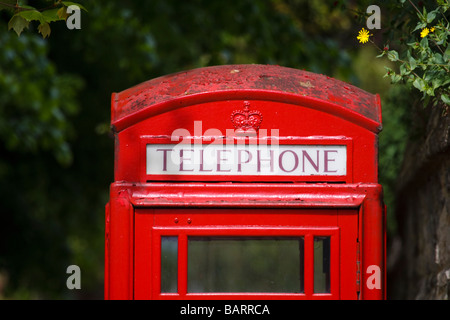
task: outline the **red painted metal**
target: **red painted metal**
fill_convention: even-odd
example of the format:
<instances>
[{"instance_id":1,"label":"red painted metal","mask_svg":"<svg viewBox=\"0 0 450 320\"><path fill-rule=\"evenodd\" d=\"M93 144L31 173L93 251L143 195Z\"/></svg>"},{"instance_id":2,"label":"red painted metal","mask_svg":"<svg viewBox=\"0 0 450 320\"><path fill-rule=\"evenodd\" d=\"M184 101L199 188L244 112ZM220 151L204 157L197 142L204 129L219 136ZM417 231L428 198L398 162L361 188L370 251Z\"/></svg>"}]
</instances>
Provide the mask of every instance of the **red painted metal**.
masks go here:
<instances>
[{"instance_id":1,"label":"red painted metal","mask_svg":"<svg viewBox=\"0 0 450 320\"><path fill-rule=\"evenodd\" d=\"M378 133L381 129L381 110L379 97L337 80L303 71L276 66L248 65L232 65L191 70L151 80L112 96L112 125L115 136L115 182L111 185L109 202L106 208L105 257L105 299L112 299L366 299L385 299L385 209L382 202L382 189L378 182ZM305 292L300 294L234 293L194 294L187 292L187 236L204 234L223 235L301 235L305 237ZM347 154L345 175L283 175L181 175L147 174L146 145L206 144L212 141L227 144L277 143L281 146L306 145L345 146ZM312 236L325 233L332 235L331 294L313 294ZM160 239L162 235L178 235L178 294L160 293ZM245 124L245 136L228 133L235 130L236 123ZM374 266L380 268L380 286L375 274L368 272ZM254 136L246 132L247 128L259 130ZM236 115L241 116L240 121L232 121Z\"/></svg>"},{"instance_id":2,"label":"red painted metal","mask_svg":"<svg viewBox=\"0 0 450 320\"><path fill-rule=\"evenodd\" d=\"M267 65L231 65L196 69L165 76L148 81L112 96L113 109L111 121L117 132L139 122L144 118L153 117L158 114L189 105L193 105L206 101L247 100L259 100L279 102L310 107L343 117L350 121L357 123L375 132L379 132L381 128L381 112L379 96L368 93L354 86L326 76L284 67Z\"/></svg>"},{"instance_id":3,"label":"red painted metal","mask_svg":"<svg viewBox=\"0 0 450 320\"><path fill-rule=\"evenodd\" d=\"M330 293L313 293L313 236L331 236L331 264L339 265L339 240L340 228L324 228L316 227L312 228L272 227L248 227L242 228L223 226L221 228L201 227L200 226L183 228L157 227L153 228L154 248L156 250L160 249L160 243L156 240L163 236L175 235L180 237L180 247L184 248L179 259L179 264L185 266L180 268L178 293L174 294L170 293L160 293L160 279L155 277L150 287L141 287L136 292L136 299L163 299L167 298L174 299L259 299L331 299L335 300L340 297L339 282L339 268L332 268L331 275ZM303 236L305 240L305 263L305 288L304 292L295 294L265 293L189 293L187 290L187 236L195 236ZM159 268L160 264L160 256L154 254L153 259L153 265ZM149 275L145 273L138 275L137 281L145 280ZM193 220L201 219L207 215L203 214L200 216L191 214ZM138 254L136 263L139 262L139 251ZM157 268L156 273L161 272ZM354 298L357 295L353 293ZM235 213L232 216L236 217Z\"/></svg>"}]
</instances>

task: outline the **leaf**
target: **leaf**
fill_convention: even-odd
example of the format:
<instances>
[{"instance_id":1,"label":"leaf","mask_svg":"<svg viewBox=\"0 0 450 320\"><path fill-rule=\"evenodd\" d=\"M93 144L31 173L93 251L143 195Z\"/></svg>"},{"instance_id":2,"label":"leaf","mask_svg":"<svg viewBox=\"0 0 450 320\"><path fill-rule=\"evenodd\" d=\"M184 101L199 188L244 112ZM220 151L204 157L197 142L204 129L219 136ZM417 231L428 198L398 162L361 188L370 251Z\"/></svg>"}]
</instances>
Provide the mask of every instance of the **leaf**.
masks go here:
<instances>
[{"instance_id":1,"label":"leaf","mask_svg":"<svg viewBox=\"0 0 450 320\"><path fill-rule=\"evenodd\" d=\"M443 81L442 86L446 86L450 84L450 77L446 77L448 78Z\"/></svg>"},{"instance_id":2,"label":"leaf","mask_svg":"<svg viewBox=\"0 0 450 320\"><path fill-rule=\"evenodd\" d=\"M435 10L429 12L427 16L427 23L429 24L435 19L436 15L436 13L440 12L439 11L439 8Z\"/></svg>"},{"instance_id":3,"label":"leaf","mask_svg":"<svg viewBox=\"0 0 450 320\"><path fill-rule=\"evenodd\" d=\"M389 51L387 56L390 61L398 61L399 57L398 53L394 50L390 50L392 51Z\"/></svg>"},{"instance_id":4,"label":"leaf","mask_svg":"<svg viewBox=\"0 0 450 320\"><path fill-rule=\"evenodd\" d=\"M415 78L417 79L413 82L413 86L422 92L426 90L426 84L424 80L420 78Z\"/></svg>"},{"instance_id":5,"label":"leaf","mask_svg":"<svg viewBox=\"0 0 450 320\"><path fill-rule=\"evenodd\" d=\"M435 89L439 88L442 84L444 82L443 77L438 77L431 80L433 89Z\"/></svg>"},{"instance_id":6,"label":"leaf","mask_svg":"<svg viewBox=\"0 0 450 320\"><path fill-rule=\"evenodd\" d=\"M442 94L441 97L441 99L445 104L450 105L450 99L449 95L445 94Z\"/></svg>"},{"instance_id":7,"label":"leaf","mask_svg":"<svg viewBox=\"0 0 450 320\"><path fill-rule=\"evenodd\" d=\"M420 30L426 27L428 25L424 22L418 22L418 23L415 28L412 32L414 32L418 30Z\"/></svg>"},{"instance_id":8,"label":"leaf","mask_svg":"<svg viewBox=\"0 0 450 320\"><path fill-rule=\"evenodd\" d=\"M435 63L438 64L443 64L441 65L445 64L445 62L443 56L439 53L435 53L431 58L430 60Z\"/></svg>"},{"instance_id":9,"label":"leaf","mask_svg":"<svg viewBox=\"0 0 450 320\"><path fill-rule=\"evenodd\" d=\"M60 9L50 9L52 10L47 10L43 12L42 13L43 18L44 16L45 22L52 22L56 21L63 20L59 15L58 13Z\"/></svg>"},{"instance_id":10,"label":"leaf","mask_svg":"<svg viewBox=\"0 0 450 320\"><path fill-rule=\"evenodd\" d=\"M71 15L67 13L67 8L65 7L60 7L62 8L58 9L57 14L60 19L66 20L66 19Z\"/></svg>"},{"instance_id":11,"label":"leaf","mask_svg":"<svg viewBox=\"0 0 450 320\"><path fill-rule=\"evenodd\" d=\"M38 30L40 34L41 33L44 39L50 35L51 31L49 23L45 22L46 23L42 23L38 26Z\"/></svg>"},{"instance_id":12,"label":"leaf","mask_svg":"<svg viewBox=\"0 0 450 320\"><path fill-rule=\"evenodd\" d=\"M13 29L17 34L19 37L22 32L24 28L28 28L29 24L29 22L22 17L16 14L10 20L8 24L8 30Z\"/></svg>"},{"instance_id":13,"label":"leaf","mask_svg":"<svg viewBox=\"0 0 450 320\"><path fill-rule=\"evenodd\" d=\"M82 4L66 1L62 1L62 4L66 6L67 7L71 6L72 5L77 6L81 9L87 12L87 9L81 5Z\"/></svg>"},{"instance_id":14,"label":"leaf","mask_svg":"<svg viewBox=\"0 0 450 320\"><path fill-rule=\"evenodd\" d=\"M423 48L425 48L429 47L428 38L429 37L424 37L420 42L420 46Z\"/></svg>"},{"instance_id":15,"label":"leaf","mask_svg":"<svg viewBox=\"0 0 450 320\"><path fill-rule=\"evenodd\" d=\"M400 82L402 80L402 76L398 74L394 73L392 74L391 75L391 82L394 84Z\"/></svg>"},{"instance_id":16,"label":"leaf","mask_svg":"<svg viewBox=\"0 0 450 320\"><path fill-rule=\"evenodd\" d=\"M380 58L383 57L386 53L387 52L383 50L381 54L377 55L376 58Z\"/></svg>"},{"instance_id":17,"label":"leaf","mask_svg":"<svg viewBox=\"0 0 450 320\"><path fill-rule=\"evenodd\" d=\"M426 21L427 17L427 11L425 6L423 6L423 11L422 16Z\"/></svg>"},{"instance_id":18,"label":"leaf","mask_svg":"<svg viewBox=\"0 0 450 320\"><path fill-rule=\"evenodd\" d=\"M45 22L45 20L41 12L40 12L36 10L24 10L17 13L17 14L28 21L32 21L36 20L41 22L41 23Z\"/></svg>"},{"instance_id":19,"label":"leaf","mask_svg":"<svg viewBox=\"0 0 450 320\"><path fill-rule=\"evenodd\" d=\"M400 68L400 75L403 76L409 75L411 72L409 65L406 63L402 64L401 63L399 70Z\"/></svg>"},{"instance_id":20,"label":"leaf","mask_svg":"<svg viewBox=\"0 0 450 320\"><path fill-rule=\"evenodd\" d=\"M411 55L410 51L407 51L407 55L409 63L410 63L410 67L411 71L415 69L417 67L417 63L416 61Z\"/></svg>"}]
</instances>

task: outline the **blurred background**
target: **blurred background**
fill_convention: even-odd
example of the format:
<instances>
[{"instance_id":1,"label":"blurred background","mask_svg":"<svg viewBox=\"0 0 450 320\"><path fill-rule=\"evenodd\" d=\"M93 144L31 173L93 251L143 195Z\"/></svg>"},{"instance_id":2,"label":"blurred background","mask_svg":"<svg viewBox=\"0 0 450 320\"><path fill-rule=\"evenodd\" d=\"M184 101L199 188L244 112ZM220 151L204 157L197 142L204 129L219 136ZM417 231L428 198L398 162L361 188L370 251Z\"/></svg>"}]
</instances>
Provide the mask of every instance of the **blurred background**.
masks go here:
<instances>
[{"instance_id":1,"label":"blurred background","mask_svg":"<svg viewBox=\"0 0 450 320\"><path fill-rule=\"evenodd\" d=\"M214 65L255 63L281 65L327 75L350 83L372 93L380 93L382 100L384 129L380 136L380 180L384 187L387 208L395 208L394 189L407 138L413 136L414 125L409 116L416 94L400 84L392 85L389 78L384 78L384 65L396 69L386 57L376 58L381 50L371 43L361 44L356 38L360 29L366 26L366 8L373 3L381 7L381 30L371 30L373 41L382 49L398 13L397 1L376 1L286 0L242 0L229 2L198 0L182 1L176 0L124 1L79 1L88 11L81 14L81 30L69 30L63 21L51 23L51 37L43 39L34 23L19 36L7 27L11 14L6 11L0 13L0 299L103 299L104 237L104 207L108 200L110 184L113 180L113 141L109 126L111 93L121 91L144 81L173 72ZM68 290L66 286L66 267L73 264L80 266L82 290ZM390 209L388 219L388 241L398 232L396 220ZM40 1L28 1L37 7Z\"/></svg>"}]
</instances>

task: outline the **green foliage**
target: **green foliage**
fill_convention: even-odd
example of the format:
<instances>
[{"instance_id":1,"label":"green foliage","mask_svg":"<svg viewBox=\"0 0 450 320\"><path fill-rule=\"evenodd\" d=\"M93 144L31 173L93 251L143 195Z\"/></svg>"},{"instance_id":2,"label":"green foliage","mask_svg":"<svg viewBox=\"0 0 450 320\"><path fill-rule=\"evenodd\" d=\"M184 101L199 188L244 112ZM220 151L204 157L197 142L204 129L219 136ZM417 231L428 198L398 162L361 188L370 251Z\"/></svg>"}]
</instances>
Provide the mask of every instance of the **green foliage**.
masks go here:
<instances>
[{"instance_id":1,"label":"green foliage","mask_svg":"<svg viewBox=\"0 0 450 320\"><path fill-rule=\"evenodd\" d=\"M0 1L0 11L1 9L13 11L13 15L8 24L8 30L13 29L19 37L24 29L28 28L30 22L35 21L39 22L38 29L44 39L49 36L51 32L50 23L55 21L66 20L68 16L67 9L68 7L73 5L77 6L81 9L87 11L82 5L78 3L58 0L56 1L46 1L48 2L52 2L52 4L40 9L28 5L20 4L19 1L12 0Z\"/></svg>"},{"instance_id":2,"label":"green foliage","mask_svg":"<svg viewBox=\"0 0 450 320\"><path fill-rule=\"evenodd\" d=\"M82 86L82 81L77 75L64 75L58 72L56 65L48 59L48 44L36 35L24 33L20 38L11 32L0 33L0 112L0 192L2 196L2 206L0 218L0 277L7 278L7 297L18 298L32 298L45 297L54 297L63 284L60 279L60 273L68 263L67 259L70 254L66 242L60 239L69 230L63 218L66 205L60 200L67 186L62 174L73 162L73 155L70 143L74 136L75 129L70 122L80 109L76 96Z\"/></svg>"},{"instance_id":3,"label":"green foliage","mask_svg":"<svg viewBox=\"0 0 450 320\"><path fill-rule=\"evenodd\" d=\"M373 92L387 89L379 72L382 59L372 64L373 53L358 54L363 47L354 45L355 15L343 0L333 5L324 0L241 0L225 6L221 1L194 0L190 1L168 0L146 1L99 1L89 7L89 12L80 32L73 32L57 19L62 19L60 6L16 15L13 30L22 32L19 38L12 32L0 33L0 190L2 196L2 212L0 216L0 276L9 278L5 296L15 298L74 298L65 286L67 265L75 264L81 267L82 298L102 298L104 243L104 206L108 198L108 186L113 180L113 142L109 134L110 104L111 93L123 90L143 81L180 70L222 64L245 63L276 64L321 73L351 82ZM385 129L381 147L391 149L379 164L384 173L397 168L404 136L404 111L409 105L408 101L383 102L383 107L400 113L384 117ZM36 32L25 32L26 26L41 25L40 17L51 27L51 37L44 39ZM50 7L59 2L39 2L28 1L37 8ZM13 16L4 14L0 27L6 29ZM0 0L0 5L6 2L14 15L14 0ZM358 6L363 11L372 1L358 1ZM392 97L410 97L403 91ZM44 23L40 33L49 34ZM395 173L389 173L390 180L395 182ZM368 76L370 68L375 76Z\"/></svg>"},{"instance_id":4,"label":"green foliage","mask_svg":"<svg viewBox=\"0 0 450 320\"><path fill-rule=\"evenodd\" d=\"M395 200L397 180L403 161L403 156L408 140L415 135L416 125L414 124L412 115L414 107L412 102L410 89L406 85L399 84L391 87L382 97L383 117L383 130L380 134L379 141L379 170L380 182L383 186L385 204L387 205L388 211L388 216L387 231L389 235L394 235L397 227L396 220L393 215L395 210L396 204Z\"/></svg>"},{"instance_id":5,"label":"green foliage","mask_svg":"<svg viewBox=\"0 0 450 320\"><path fill-rule=\"evenodd\" d=\"M389 77L393 83L406 83L421 92L426 106L430 101L434 104L444 103L450 106L450 44L449 40L450 30L450 13L449 9L450 4L449 0L429 1L422 5L422 11L412 1L400 0L401 12L396 19L397 24L392 26L392 31L388 40L396 46L397 50L390 49L389 44L385 46L378 57L386 56L391 61L396 63L398 70L387 67L385 77ZM414 10L412 14L407 8ZM427 12L427 7L433 9Z\"/></svg>"},{"instance_id":6,"label":"green foliage","mask_svg":"<svg viewBox=\"0 0 450 320\"><path fill-rule=\"evenodd\" d=\"M0 139L8 151L37 154L41 149L50 151L61 164L69 165L72 159L71 151L67 141L73 130L67 119L78 111L78 106L74 98L81 85L79 77L58 74L54 65L46 57L48 50L45 43L33 36L24 36L20 38L14 36L9 33L0 33L0 40L0 91Z\"/></svg>"}]
</instances>

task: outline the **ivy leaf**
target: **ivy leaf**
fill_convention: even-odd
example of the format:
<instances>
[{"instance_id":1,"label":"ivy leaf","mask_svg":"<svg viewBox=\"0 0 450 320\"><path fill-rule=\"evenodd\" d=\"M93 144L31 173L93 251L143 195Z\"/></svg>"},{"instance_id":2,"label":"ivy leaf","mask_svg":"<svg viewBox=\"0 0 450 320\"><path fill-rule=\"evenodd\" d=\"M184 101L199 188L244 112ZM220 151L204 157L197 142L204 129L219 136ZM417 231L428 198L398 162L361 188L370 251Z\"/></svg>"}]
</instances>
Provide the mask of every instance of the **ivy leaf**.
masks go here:
<instances>
[{"instance_id":1,"label":"ivy leaf","mask_svg":"<svg viewBox=\"0 0 450 320\"><path fill-rule=\"evenodd\" d=\"M14 15L10 20L8 24L8 30L13 29L17 34L19 37L22 32L24 28L28 28L29 24L29 22L25 19L22 17L18 15Z\"/></svg>"},{"instance_id":2,"label":"ivy leaf","mask_svg":"<svg viewBox=\"0 0 450 320\"><path fill-rule=\"evenodd\" d=\"M41 33L44 39L50 35L51 31L49 23L46 22L39 24L38 29L39 33Z\"/></svg>"}]
</instances>

